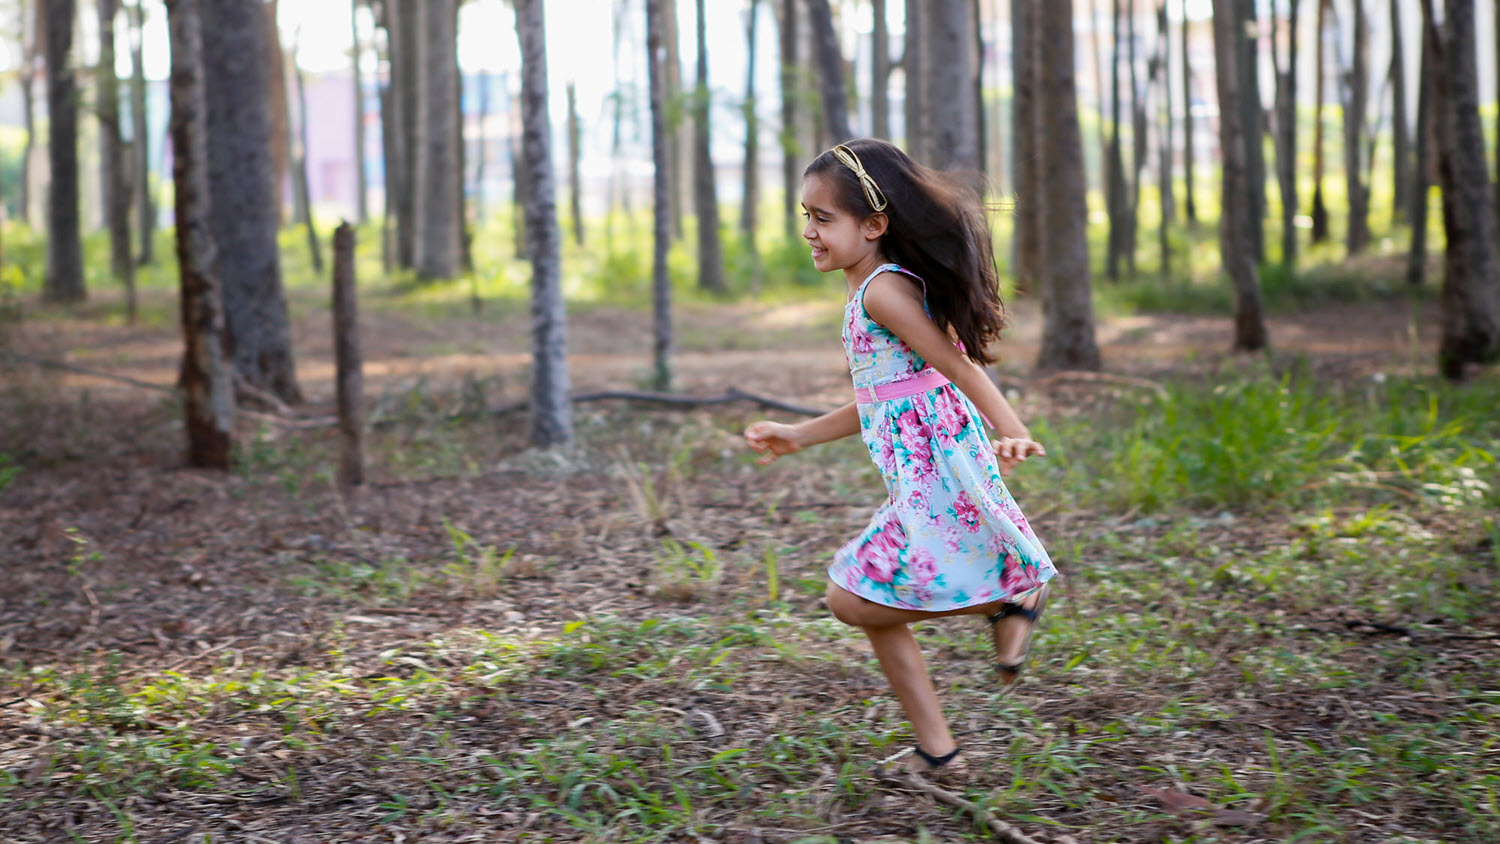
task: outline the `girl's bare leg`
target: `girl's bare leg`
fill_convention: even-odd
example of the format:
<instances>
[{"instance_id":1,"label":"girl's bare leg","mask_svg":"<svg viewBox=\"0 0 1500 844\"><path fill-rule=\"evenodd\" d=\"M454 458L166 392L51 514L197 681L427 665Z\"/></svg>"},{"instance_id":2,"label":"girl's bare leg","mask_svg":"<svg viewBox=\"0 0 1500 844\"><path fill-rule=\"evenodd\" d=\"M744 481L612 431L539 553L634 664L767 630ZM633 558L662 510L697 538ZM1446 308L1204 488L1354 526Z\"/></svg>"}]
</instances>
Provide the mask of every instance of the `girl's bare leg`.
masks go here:
<instances>
[{"instance_id":1,"label":"girl's bare leg","mask_svg":"<svg viewBox=\"0 0 1500 844\"><path fill-rule=\"evenodd\" d=\"M895 694L913 727L918 746L933 756L944 756L956 748L918 644L909 626L905 622L892 625L865 627L864 631ZM913 768L925 768L925 761L919 765L920 757L913 756Z\"/></svg>"},{"instance_id":2,"label":"girl's bare leg","mask_svg":"<svg viewBox=\"0 0 1500 844\"><path fill-rule=\"evenodd\" d=\"M944 611L905 610L874 603L849 592L830 580L825 594L830 611L843 623L864 628L891 626L959 615L992 615L1001 609L1003 601ZM1002 656L1002 661L1012 661L1020 656L1028 622L1019 616L1012 616L998 622L1007 637L1001 641L1014 642L1014 647ZM1021 601L1022 605L1030 608L1035 606L1038 596L1032 595Z\"/></svg>"}]
</instances>

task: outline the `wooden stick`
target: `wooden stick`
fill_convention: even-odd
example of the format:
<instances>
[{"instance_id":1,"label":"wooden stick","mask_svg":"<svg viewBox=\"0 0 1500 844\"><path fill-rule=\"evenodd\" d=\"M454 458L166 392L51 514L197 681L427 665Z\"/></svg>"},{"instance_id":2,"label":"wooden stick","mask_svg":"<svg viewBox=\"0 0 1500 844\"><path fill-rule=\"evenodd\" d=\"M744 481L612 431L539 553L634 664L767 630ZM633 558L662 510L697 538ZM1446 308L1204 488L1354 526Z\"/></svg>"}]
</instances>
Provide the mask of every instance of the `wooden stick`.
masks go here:
<instances>
[{"instance_id":1,"label":"wooden stick","mask_svg":"<svg viewBox=\"0 0 1500 844\"><path fill-rule=\"evenodd\" d=\"M1044 844L1040 840L1030 837L1019 829L1001 820L988 810L945 789L917 774L904 773L881 775L886 781L923 792L939 803L959 808L969 813L1001 840L1013 844ZM1069 835L1055 839L1056 844L1077 844Z\"/></svg>"},{"instance_id":2,"label":"wooden stick","mask_svg":"<svg viewBox=\"0 0 1500 844\"><path fill-rule=\"evenodd\" d=\"M354 259L355 238L352 228L346 220L336 230L333 241L334 260L332 313L336 363L336 386L340 439L339 486L345 490L364 483L362 383L362 364L357 316Z\"/></svg>"}]
</instances>

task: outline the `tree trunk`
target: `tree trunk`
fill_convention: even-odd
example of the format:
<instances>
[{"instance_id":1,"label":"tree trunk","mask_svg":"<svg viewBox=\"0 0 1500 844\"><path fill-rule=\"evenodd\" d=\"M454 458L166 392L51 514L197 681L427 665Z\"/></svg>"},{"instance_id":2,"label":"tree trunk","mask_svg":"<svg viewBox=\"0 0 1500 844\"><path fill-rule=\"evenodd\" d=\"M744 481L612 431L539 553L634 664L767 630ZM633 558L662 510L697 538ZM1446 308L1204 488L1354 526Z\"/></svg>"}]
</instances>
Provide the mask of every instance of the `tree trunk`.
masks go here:
<instances>
[{"instance_id":1,"label":"tree trunk","mask_svg":"<svg viewBox=\"0 0 1500 844\"><path fill-rule=\"evenodd\" d=\"M271 88L270 41L275 38L261 0L215 0L202 6L204 73L207 108L209 178L214 239L217 247L216 272L222 286L228 338L236 370L250 386L271 392L286 402L300 402L301 396L295 375L288 314L283 288L277 239L279 203L273 173Z\"/></svg>"},{"instance_id":2,"label":"tree trunk","mask_svg":"<svg viewBox=\"0 0 1500 844\"><path fill-rule=\"evenodd\" d=\"M843 59L833 22L829 0L806 0L814 38L816 55L815 59L819 73L822 111L832 143L841 143L852 138L848 114L848 94L844 76Z\"/></svg>"},{"instance_id":3,"label":"tree trunk","mask_svg":"<svg viewBox=\"0 0 1500 844\"><path fill-rule=\"evenodd\" d=\"M75 0L46 0L46 73L48 104L51 184L48 196L47 245L47 265L44 286L44 300L56 302L80 302L86 297L82 251L79 195L77 90L71 56Z\"/></svg>"},{"instance_id":4,"label":"tree trunk","mask_svg":"<svg viewBox=\"0 0 1500 844\"><path fill-rule=\"evenodd\" d=\"M928 63L926 70L926 99L931 108L930 145L927 151L929 165L946 170L978 171L980 164L978 97L975 89L977 58L973 33L977 27L972 0L926 0L923 7L928 10L924 44L929 55L945 57L943 61Z\"/></svg>"},{"instance_id":5,"label":"tree trunk","mask_svg":"<svg viewBox=\"0 0 1500 844\"><path fill-rule=\"evenodd\" d=\"M889 34L887 20L887 0L872 0L873 31L872 37L871 92L872 135L877 138L888 139L890 134L889 117L889 79L891 66L889 50Z\"/></svg>"},{"instance_id":6,"label":"tree trunk","mask_svg":"<svg viewBox=\"0 0 1500 844\"><path fill-rule=\"evenodd\" d=\"M1315 53L1314 162L1313 182L1314 188L1312 200L1310 241L1315 244L1326 241L1329 236L1329 220L1327 208L1323 198L1322 187L1324 172L1324 126L1323 111L1326 61L1324 55L1326 35L1326 14L1331 0L1317 0L1318 6L1316 30L1317 38Z\"/></svg>"},{"instance_id":7,"label":"tree trunk","mask_svg":"<svg viewBox=\"0 0 1500 844\"><path fill-rule=\"evenodd\" d=\"M295 143L291 145L295 152L295 159L293 175L298 215L305 228L314 273L320 276L323 272L323 262L320 243L311 209L307 156L308 134L308 117L304 75L296 59L297 52L294 48L291 61L298 101L297 132Z\"/></svg>"},{"instance_id":8,"label":"tree trunk","mask_svg":"<svg viewBox=\"0 0 1500 844\"><path fill-rule=\"evenodd\" d=\"M354 162L356 190L356 219L359 224L365 224L369 219L366 165L366 122L365 93L361 63L363 52L358 23L359 0L351 0L352 83L355 107Z\"/></svg>"},{"instance_id":9,"label":"tree trunk","mask_svg":"<svg viewBox=\"0 0 1500 844\"><path fill-rule=\"evenodd\" d=\"M1045 193L1041 238L1041 282L1044 317L1043 333L1037 365L1038 370L1069 369L1098 370L1101 358L1095 341L1086 232L1087 219L1085 173L1081 132L1077 118L1072 0L1051 0L1036 4L1034 72L1037 76L1038 149Z\"/></svg>"},{"instance_id":10,"label":"tree trunk","mask_svg":"<svg viewBox=\"0 0 1500 844\"><path fill-rule=\"evenodd\" d=\"M1012 150L1017 199L1014 217L1013 274L1017 293L1035 289L1040 277L1041 250L1040 231L1044 198L1038 165L1038 138L1039 126L1037 81L1041 70L1037 66L1037 9L1033 3L1012 2L1010 6L1012 26L1013 95L1012 106Z\"/></svg>"},{"instance_id":11,"label":"tree trunk","mask_svg":"<svg viewBox=\"0 0 1500 844\"><path fill-rule=\"evenodd\" d=\"M677 2L668 2L659 8L663 29L663 42L666 53L665 72L667 118L671 132L668 149L671 162L671 215L673 238L677 239L683 237L685 209L691 202L689 187L691 176L692 131L685 114L686 106L681 73L680 34Z\"/></svg>"},{"instance_id":12,"label":"tree trunk","mask_svg":"<svg viewBox=\"0 0 1500 844\"><path fill-rule=\"evenodd\" d=\"M516 25L521 46L522 73L523 158L528 177L526 225L532 266L533 367L530 442L543 448L568 444L573 438L566 339L566 307L561 288L560 235L557 221L548 106L546 35L543 0L515 0Z\"/></svg>"},{"instance_id":13,"label":"tree trunk","mask_svg":"<svg viewBox=\"0 0 1500 844\"><path fill-rule=\"evenodd\" d=\"M181 317L185 346L182 374L188 464L195 467L228 469L230 460L234 411L232 366L225 356L225 321L220 286L215 271L215 245L208 173L208 134L202 52L200 0L167 0L171 59L170 93L177 250L180 282Z\"/></svg>"},{"instance_id":14,"label":"tree trunk","mask_svg":"<svg viewBox=\"0 0 1500 844\"><path fill-rule=\"evenodd\" d=\"M456 122L458 113L457 44L455 0L424 0L419 14L424 18L421 36L423 43L420 65L423 117L418 128L419 143L414 173L417 177L417 206L413 220L415 231L414 266L419 276L429 279L449 279L458 275L461 268L461 222L456 197L463 189Z\"/></svg>"},{"instance_id":15,"label":"tree trunk","mask_svg":"<svg viewBox=\"0 0 1500 844\"><path fill-rule=\"evenodd\" d=\"M345 221L335 231L333 241L333 265L332 320L336 373L336 402L339 424L340 456L337 477L341 490L364 483L363 413L362 400L363 384L355 268L355 237L353 228Z\"/></svg>"},{"instance_id":16,"label":"tree trunk","mask_svg":"<svg viewBox=\"0 0 1500 844\"><path fill-rule=\"evenodd\" d=\"M569 207L575 242L579 247L584 245L584 231L581 204L580 171L581 143L581 128L577 110L576 85L571 81L566 84L566 93L568 114L566 127L568 134L568 161Z\"/></svg>"},{"instance_id":17,"label":"tree trunk","mask_svg":"<svg viewBox=\"0 0 1500 844\"><path fill-rule=\"evenodd\" d=\"M671 286L668 268L668 254L672 240L670 210L670 159L668 151L669 126L666 117L666 75L662 66L663 24L660 4L672 0L645 0L647 11L647 55L653 164L653 262L652 285L653 315L653 387L659 391L670 391L673 385L672 361L673 341L671 314ZM783 18L783 75L789 71L785 62L786 34L795 16ZM791 91L783 87L784 106Z\"/></svg>"},{"instance_id":18,"label":"tree trunk","mask_svg":"<svg viewBox=\"0 0 1500 844\"><path fill-rule=\"evenodd\" d=\"M118 10L118 0L98 0L96 5L100 27L100 52L96 84L100 151L102 197L110 237L112 274L125 285L128 322L134 324L136 317L136 289L129 221L131 202L128 174L120 126L119 87L115 66L115 20Z\"/></svg>"},{"instance_id":19,"label":"tree trunk","mask_svg":"<svg viewBox=\"0 0 1500 844\"><path fill-rule=\"evenodd\" d=\"M1298 9L1298 0L1290 0L1288 28L1284 58L1276 68L1277 76L1275 102L1276 155L1281 211L1281 264L1289 269L1295 266L1297 244L1295 217L1298 204L1296 188L1296 72Z\"/></svg>"},{"instance_id":20,"label":"tree trunk","mask_svg":"<svg viewBox=\"0 0 1500 844\"><path fill-rule=\"evenodd\" d=\"M1161 275L1164 282L1170 280L1171 248L1169 230L1175 219L1175 204L1171 141L1173 134L1171 107L1170 34L1166 1L1162 0L1157 9L1157 48L1155 64L1151 73L1153 89L1160 91L1161 103L1158 113L1157 163L1158 189L1161 212L1159 231L1159 244Z\"/></svg>"},{"instance_id":21,"label":"tree trunk","mask_svg":"<svg viewBox=\"0 0 1500 844\"><path fill-rule=\"evenodd\" d=\"M388 275L395 269L398 247L399 230L400 182L404 156L398 111L400 102L393 76L398 72L391 28L393 2L387 1L370 5L376 16L376 26L388 31L385 39L375 39L376 60L390 67L390 72L384 77L377 75L376 82L380 116L383 182L384 195L383 200L381 250L383 271Z\"/></svg>"},{"instance_id":22,"label":"tree trunk","mask_svg":"<svg viewBox=\"0 0 1500 844\"><path fill-rule=\"evenodd\" d=\"M1412 186L1412 154L1407 111L1407 96L1405 74L1403 23L1400 10L1400 0L1391 0L1390 9L1392 52L1388 79L1391 87L1393 150L1393 195L1394 199L1393 218L1397 221L1405 220L1411 204L1410 193Z\"/></svg>"},{"instance_id":23,"label":"tree trunk","mask_svg":"<svg viewBox=\"0 0 1500 844\"><path fill-rule=\"evenodd\" d=\"M39 44L44 38L45 0L31 0L29 7L24 0L17 5L19 19L18 28L22 35L22 62L18 75L22 95L25 132L25 142L20 171L20 188L19 192L20 216L28 226L35 226L32 210L33 192L33 176L36 132L34 86L38 62Z\"/></svg>"},{"instance_id":24,"label":"tree trunk","mask_svg":"<svg viewBox=\"0 0 1500 844\"><path fill-rule=\"evenodd\" d=\"M1256 0L1239 0L1238 7L1241 23L1236 31L1239 53L1241 125L1243 129L1247 185L1252 202L1248 224L1251 240L1252 255L1257 265L1264 259L1264 222L1267 207L1266 184L1266 172L1263 141L1265 130L1259 83L1258 17Z\"/></svg>"},{"instance_id":25,"label":"tree trunk","mask_svg":"<svg viewBox=\"0 0 1500 844\"><path fill-rule=\"evenodd\" d=\"M696 35L697 51L696 82L693 100L694 114L694 165L693 174L695 214L697 225L698 287L720 295L727 293L722 250L720 240L716 181L711 154L709 117L710 107L707 68L707 43L704 0L696 0Z\"/></svg>"},{"instance_id":26,"label":"tree trunk","mask_svg":"<svg viewBox=\"0 0 1500 844\"><path fill-rule=\"evenodd\" d=\"M267 66L272 69L269 79L272 128L271 141L276 220L278 227L284 222L284 196L289 174L291 129L288 124L290 110L285 74L285 57L281 44L278 23L278 9L280 0L269 0L263 6L271 37L265 42ZM205 11L206 19L213 18L212 9ZM205 30L205 40L213 37ZM207 83L211 93L213 84L211 80Z\"/></svg>"},{"instance_id":27,"label":"tree trunk","mask_svg":"<svg viewBox=\"0 0 1500 844\"><path fill-rule=\"evenodd\" d=\"M1363 0L1351 0L1353 23L1353 66L1349 68L1342 89L1345 95L1344 116L1345 173L1349 206L1349 219L1346 239L1348 254L1353 255L1363 252L1369 244L1370 234L1368 223L1368 187L1364 180L1365 169L1362 156L1362 143L1365 133L1365 115L1368 98L1368 23L1363 6Z\"/></svg>"},{"instance_id":28,"label":"tree trunk","mask_svg":"<svg viewBox=\"0 0 1500 844\"><path fill-rule=\"evenodd\" d=\"M1122 3L1127 0L1114 0L1112 32L1110 140L1105 162L1106 176L1106 202L1109 227L1107 257L1107 274L1110 282L1120 281L1120 261L1126 250L1127 222L1125 218L1125 187L1121 131L1120 43L1123 39L1121 30L1124 14Z\"/></svg>"},{"instance_id":29,"label":"tree trunk","mask_svg":"<svg viewBox=\"0 0 1500 844\"><path fill-rule=\"evenodd\" d=\"M802 155L798 142L798 88L797 81L799 74L797 11L799 7L797 0L782 0L779 37L780 45L780 65L781 145L783 156L784 218L788 240L796 239L798 229L796 211L800 202L801 161ZM650 6L656 0L645 0Z\"/></svg>"},{"instance_id":30,"label":"tree trunk","mask_svg":"<svg viewBox=\"0 0 1500 844\"><path fill-rule=\"evenodd\" d=\"M1189 37L1188 0L1182 0L1182 20L1181 37L1182 67L1181 77L1183 108L1183 160L1185 187L1184 200L1184 215L1189 224L1195 225L1197 221L1196 206L1194 195L1194 163L1195 165L1191 87L1192 67L1189 50Z\"/></svg>"},{"instance_id":31,"label":"tree trunk","mask_svg":"<svg viewBox=\"0 0 1500 844\"><path fill-rule=\"evenodd\" d=\"M1142 176L1148 142L1146 113L1149 106L1148 101L1149 91L1142 92L1137 80L1136 35L1136 14L1134 0L1128 0L1128 32L1127 36L1129 77L1132 123L1132 173L1129 185L1125 232L1125 255L1127 268L1132 277L1136 274L1136 258L1139 224L1139 206Z\"/></svg>"},{"instance_id":32,"label":"tree trunk","mask_svg":"<svg viewBox=\"0 0 1500 844\"><path fill-rule=\"evenodd\" d=\"M1432 0L1422 0L1427 32L1437 63L1434 74L1434 118L1438 147L1439 180L1442 191L1444 228L1447 236L1441 304L1441 337L1438 355L1439 372L1447 379L1457 381L1469 377L1473 368L1500 360L1500 278L1494 239L1494 212L1482 131L1478 111L1478 74L1475 39L1475 12L1473 0L1449 0L1444 5L1445 19L1440 26L1433 25Z\"/></svg>"},{"instance_id":33,"label":"tree trunk","mask_svg":"<svg viewBox=\"0 0 1500 844\"><path fill-rule=\"evenodd\" d=\"M393 168L395 176L396 265L404 270L415 267L416 221L421 178L417 165L419 144L426 122L424 108L425 92L421 72L426 18L417 0L386 0L388 41L390 54L392 146L386 153L387 167Z\"/></svg>"},{"instance_id":34,"label":"tree trunk","mask_svg":"<svg viewBox=\"0 0 1500 844\"><path fill-rule=\"evenodd\" d=\"M131 92L133 131L132 151L135 157L134 182L136 210L136 221L139 237L138 265L145 266L154 262L154 239L157 213L154 189L151 183L151 149L148 118L147 89L144 65L142 0L137 0L130 9L132 62L133 70Z\"/></svg>"},{"instance_id":35,"label":"tree trunk","mask_svg":"<svg viewBox=\"0 0 1500 844\"><path fill-rule=\"evenodd\" d=\"M1432 49L1432 40L1424 31L1418 38L1419 64L1418 96L1410 206L1407 215L1411 230L1406 269L1406 282L1413 288L1423 286L1427 256L1427 236L1429 188L1432 180L1433 116L1433 77L1436 61Z\"/></svg>"},{"instance_id":36,"label":"tree trunk","mask_svg":"<svg viewBox=\"0 0 1500 844\"><path fill-rule=\"evenodd\" d=\"M927 65L925 33L927 15L923 6L933 0L905 0L905 33L902 63L905 75L905 99L904 110L907 154L915 161L928 161L927 137L930 130L929 110L930 104L927 100Z\"/></svg>"},{"instance_id":37,"label":"tree trunk","mask_svg":"<svg viewBox=\"0 0 1500 844\"><path fill-rule=\"evenodd\" d=\"M757 45L757 23L759 0L749 0L746 25L747 55L746 90L744 108L746 135L740 222L741 237L749 260L751 277L749 285L752 295L758 295L761 287L761 265L756 238L758 204L760 200L759 177L759 128L755 80L755 60Z\"/></svg>"},{"instance_id":38,"label":"tree trunk","mask_svg":"<svg viewBox=\"0 0 1500 844\"><path fill-rule=\"evenodd\" d=\"M1222 209L1220 223L1220 248L1224 271L1231 279L1235 293L1235 314L1233 348L1237 351L1255 351L1267 346L1267 335L1263 316L1251 221L1254 210L1245 149L1252 140L1242 126L1243 106L1240 89L1241 69L1242 22L1235 9L1237 0L1214 0L1213 26L1220 119L1219 131L1222 154Z\"/></svg>"}]
</instances>

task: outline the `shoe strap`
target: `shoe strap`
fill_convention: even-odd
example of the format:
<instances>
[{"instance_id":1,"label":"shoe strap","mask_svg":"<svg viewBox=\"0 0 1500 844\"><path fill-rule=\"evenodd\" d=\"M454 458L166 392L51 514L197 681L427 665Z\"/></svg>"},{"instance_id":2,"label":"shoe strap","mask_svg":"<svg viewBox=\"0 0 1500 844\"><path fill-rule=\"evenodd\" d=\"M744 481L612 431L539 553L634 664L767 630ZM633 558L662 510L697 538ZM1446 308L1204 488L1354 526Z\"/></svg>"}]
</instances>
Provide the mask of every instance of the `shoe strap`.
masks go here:
<instances>
[{"instance_id":1,"label":"shoe strap","mask_svg":"<svg viewBox=\"0 0 1500 844\"><path fill-rule=\"evenodd\" d=\"M1017 603L1005 603L998 612L987 617L990 624L994 624L1006 618L1013 616L1019 616L1030 622L1036 622L1040 611L1036 608L1029 608Z\"/></svg>"},{"instance_id":2,"label":"shoe strap","mask_svg":"<svg viewBox=\"0 0 1500 844\"><path fill-rule=\"evenodd\" d=\"M957 747L948 754L940 757L932 755L919 746L914 746L913 751L933 768L938 768L943 766L952 761L961 752L961 748Z\"/></svg>"}]
</instances>

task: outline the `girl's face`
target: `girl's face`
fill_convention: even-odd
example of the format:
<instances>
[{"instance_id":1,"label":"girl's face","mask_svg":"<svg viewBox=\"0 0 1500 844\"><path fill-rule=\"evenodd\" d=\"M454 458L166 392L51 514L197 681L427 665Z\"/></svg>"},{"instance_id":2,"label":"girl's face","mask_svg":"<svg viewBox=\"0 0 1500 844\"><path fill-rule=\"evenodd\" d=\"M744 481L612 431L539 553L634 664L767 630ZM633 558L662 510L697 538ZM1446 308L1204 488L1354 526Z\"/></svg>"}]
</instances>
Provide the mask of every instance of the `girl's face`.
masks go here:
<instances>
[{"instance_id":1,"label":"girl's face","mask_svg":"<svg viewBox=\"0 0 1500 844\"><path fill-rule=\"evenodd\" d=\"M807 221L801 234L809 243L815 268L823 273L854 267L878 251L878 241L884 229L884 214L877 214L863 219L839 206L835 191L829 181L817 173L804 177L802 192L802 204Z\"/></svg>"}]
</instances>

